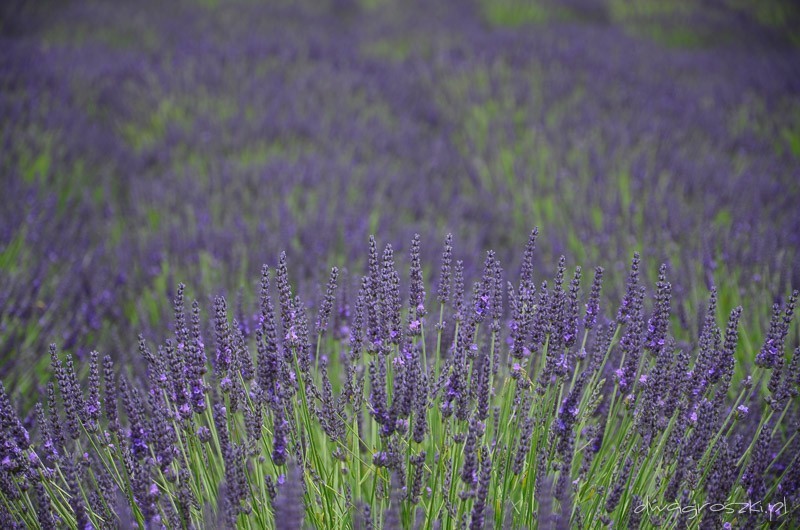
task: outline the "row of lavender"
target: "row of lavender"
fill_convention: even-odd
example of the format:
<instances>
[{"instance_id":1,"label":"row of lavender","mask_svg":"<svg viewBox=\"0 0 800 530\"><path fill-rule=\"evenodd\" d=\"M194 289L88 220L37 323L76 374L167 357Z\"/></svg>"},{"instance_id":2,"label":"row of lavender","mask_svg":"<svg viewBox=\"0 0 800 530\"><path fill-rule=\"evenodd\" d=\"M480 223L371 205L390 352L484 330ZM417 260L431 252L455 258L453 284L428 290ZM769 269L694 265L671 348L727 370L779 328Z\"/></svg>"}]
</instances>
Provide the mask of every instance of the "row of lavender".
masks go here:
<instances>
[{"instance_id":1,"label":"row of lavender","mask_svg":"<svg viewBox=\"0 0 800 530\"><path fill-rule=\"evenodd\" d=\"M791 353L797 291L774 309L764 344L754 349L738 336L743 308L732 309L723 330L718 327L717 291L711 290L701 333L690 345L672 337L672 288L663 265L651 297L640 279L640 256L634 254L621 303L614 313L601 296L605 271L598 267L587 287L580 267L568 270L562 257L553 280L539 283L534 274L535 229L524 251L521 269L511 282L494 252L490 252L471 289L448 235L435 283L422 268L419 236L410 243L409 281L403 286L391 244L381 252L371 237L366 270L354 297L342 288L339 270L332 268L324 297L311 308L292 290L285 253L274 273L263 267L257 326L232 318L225 298L214 299L210 342L199 302L188 307L182 284L174 301L174 334L154 350L140 337L139 351L147 367L145 380L95 352L89 356L85 381L71 356L50 348L53 379L31 417L20 418L3 390L1 394L0 516L3 528L163 528L576 528L580 527L753 528L769 525L791 528L800 523L799 348ZM751 364L737 367L735 351L744 348ZM747 371L744 382L732 386L735 374ZM428 294L425 285L436 285L435 297Z\"/></svg>"},{"instance_id":2,"label":"row of lavender","mask_svg":"<svg viewBox=\"0 0 800 530\"><path fill-rule=\"evenodd\" d=\"M160 301L184 278L204 301L222 289L233 295L284 247L294 262L300 291L313 300L321 263L360 263L360 244L372 232L394 241L408 241L415 231L430 239L452 230L465 247L465 270L480 272L479 250L492 246L507 264L533 221L551 230L540 266L551 267L561 253L576 261L625 268L620 258L640 247L652 263L668 262L675 271L676 310L689 330L701 309L695 301L711 282L739 275L734 288L773 294L797 277L797 154L791 150L800 84L795 51L759 45L675 51L629 35L616 25L593 21L566 22L511 31L486 26L476 10L459 2L424 7L386 2L374 9L330 10L313 2L203 6L172 2L171 7L83 2L44 11L17 23L17 32L3 32L0 59L3 194L0 198L0 352L5 380L24 391L35 383L16 361L30 367L53 339L84 360L92 347L102 347L120 361L135 347L128 325L155 336L164 332L168 307ZM436 263L432 251L421 258L425 264ZM625 286L616 281L608 290L619 293Z\"/></svg>"}]
</instances>

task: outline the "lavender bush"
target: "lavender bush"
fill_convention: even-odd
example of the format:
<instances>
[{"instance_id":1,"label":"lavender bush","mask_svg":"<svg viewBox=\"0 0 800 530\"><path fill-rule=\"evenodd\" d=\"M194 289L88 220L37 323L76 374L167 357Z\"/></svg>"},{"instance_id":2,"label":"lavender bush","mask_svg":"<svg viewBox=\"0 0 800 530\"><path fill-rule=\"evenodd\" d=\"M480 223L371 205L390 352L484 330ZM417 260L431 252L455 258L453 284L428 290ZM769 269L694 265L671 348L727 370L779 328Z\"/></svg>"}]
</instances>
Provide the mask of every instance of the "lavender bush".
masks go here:
<instances>
[{"instance_id":1,"label":"lavender bush","mask_svg":"<svg viewBox=\"0 0 800 530\"><path fill-rule=\"evenodd\" d=\"M74 2L0 1L0 423L0 527L567 528L608 526L698 528L797 527L799 327L795 318L800 223L800 62L796 47L800 9L788 0L623 1L619 0L499 0L447 1L345 0ZM534 253L536 223L547 233Z\"/></svg>"},{"instance_id":2,"label":"lavender bush","mask_svg":"<svg viewBox=\"0 0 800 530\"><path fill-rule=\"evenodd\" d=\"M800 524L794 505L800 502L799 421L800 348L791 351L797 290L775 308L763 345L754 351L740 337L741 306L733 309L719 328L716 290L711 289L701 334L690 342L677 342L672 334L671 286L664 266L654 289L641 282L639 255L633 257L623 298L616 308L602 295L603 269L597 267L590 288L582 286L582 270L560 259L554 279L545 281L532 265L537 231L532 231L517 274L507 275L495 252L487 252L483 269L470 288L448 235L439 274L420 268L420 237L414 237L408 259L397 262L391 244L381 252L375 238L369 240L367 266L360 281L343 281L334 267L320 305L308 306L294 293L285 253L274 270L264 266L255 315L245 320L233 319L225 298L217 297L206 318L195 301L190 311L182 284L174 298L174 333L155 348L141 337L139 351L147 370L143 380L93 351L86 374L53 345L50 350L53 379L31 419L19 418L5 390L1 391L3 527L281 528L564 528L610 526L686 528L721 528ZM745 349L750 362L741 366L736 360L736 349ZM408 282L400 282L400 262L408 265ZM746 379L732 387L737 371Z\"/></svg>"},{"instance_id":3,"label":"lavender bush","mask_svg":"<svg viewBox=\"0 0 800 530\"><path fill-rule=\"evenodd\" d=\"M623 2L569 2L565 13L546 0L522 2L545 14L540 25L514 1L425 4L379 0L359 2L173 2L169 4L81 2L52 6L10 0L4 8L0 76L0 170L5 178L0 209L0 316L4 381L24 392L37 382L15 364L44 366L42 353L53 340L82 360L98 346L120 361L134 361L135 338L126 327L162 334L170 312L162 302L182 278L204 300L224 290L233 305L261 264L284 249L292 260L303 298L316 301L322 263L359 265L363 240L372 232L405 245L415 232L432 241L452 231L469 251L463 257L467 273L480 272L480 250L490 247L507 263L532 223L549 229L538 266L550 269L562 254L579 263L602 263L619 270L633 250L640 249L652 265L642 274L656 282L656 263L673 267L676 312L693 334L704 291L713 283L740 297L770 299L800 281L795 249L798 245L798 64L796 52L735 3L699 2L669 11L642 1L627 9ZM677 18L680 27L721 37L678 48L631 30ZM431 267L437 257L423 248L422 263ZM612 281L606 288L619 295L624 285ZM754 331L765 323L746 322ZM490 7L506 12L498 19Z\"/></svg>"}]
</instances>

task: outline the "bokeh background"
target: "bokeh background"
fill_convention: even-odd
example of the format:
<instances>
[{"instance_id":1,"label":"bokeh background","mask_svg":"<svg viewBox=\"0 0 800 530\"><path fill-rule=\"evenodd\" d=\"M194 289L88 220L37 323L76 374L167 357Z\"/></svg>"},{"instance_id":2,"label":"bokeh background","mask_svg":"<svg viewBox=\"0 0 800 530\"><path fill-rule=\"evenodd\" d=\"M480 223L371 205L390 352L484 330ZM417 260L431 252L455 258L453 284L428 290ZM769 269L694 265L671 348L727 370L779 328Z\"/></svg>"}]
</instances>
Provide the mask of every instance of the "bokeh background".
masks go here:
<instances>
[{"instance_id":1,"label":"bokeh background","mask_svg":"<svg viewBox=\"0 0 800 530\"><path fill-rule=\"evenodd\" d=\"M17 392L35 386L48 361L49 342L82 358L95 348L123 360L134 357L137 333L160 338L170 325L171 299L180 280L207 309L210 295L226 294L247 322L261 264L275 265L280 251L287 251L293 281L305 300L314 301L332 264L352 272L343 282L353 284L363 272L369 233L403 253L415 232L422 235L424 265L433 271L446 232L455 234L456 256L473 275L490 247L508 270L516 271L529 230L538 225L542 234L535 266L549 274L562 254L573 264L606 266L609 296L619 296L632 251L641 251L649 279L665 261L674 287L678 329L694 337L710 284L720 289L720 315L746 298L743 337L754 345L770 316L770 304L800 284L800 24L798 3L780 0L627 0L290 1L7 1L0 10L0 377Z\"/></svg>"}]
</instances>

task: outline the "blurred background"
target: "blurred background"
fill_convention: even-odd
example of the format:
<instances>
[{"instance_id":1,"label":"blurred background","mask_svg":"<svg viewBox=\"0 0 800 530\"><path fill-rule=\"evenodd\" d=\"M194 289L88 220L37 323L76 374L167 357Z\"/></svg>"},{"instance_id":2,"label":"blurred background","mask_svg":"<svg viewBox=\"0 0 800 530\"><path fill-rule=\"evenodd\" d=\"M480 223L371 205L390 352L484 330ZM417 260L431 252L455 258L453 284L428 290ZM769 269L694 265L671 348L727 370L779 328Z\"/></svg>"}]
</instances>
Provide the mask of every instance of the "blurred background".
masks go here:
<instances>
[{"instance_id":1,"label":"blurred background","mask_svg":"<svg viewBox=\"0 0 800 530\"><path fill-rule=\"evenodd\" d=\"M207 311L209 296L224 293L247 322L261 264L276 265L280 250L288 253L290 275L306 301L316 300L331 265L346 268L351 286L363 272L369 233L403 253L420 232L428 280L435 279L441 244L448 231L455 235L455 254L473 275L493 248L509 273L516 274L530 228L541 227L537 270L550 275L562 253L571 265L607 267L607 296L619 295L633 250L640 250L651 282L660 263L667 262L678 308L677 328L694 335L710 284L720 288L720 314L746 298L744 340L758 341L772 302L800 284L800 207L800 5L789 0L514 0L148 1L5 1L0 8L0 374L7 386L29 389L48 362L47 345L52 342L82 358L93 348L122 359L134 358L137 333L159 339L169 328L172 295L181 280Z\"/></svg>"}]
</instances>

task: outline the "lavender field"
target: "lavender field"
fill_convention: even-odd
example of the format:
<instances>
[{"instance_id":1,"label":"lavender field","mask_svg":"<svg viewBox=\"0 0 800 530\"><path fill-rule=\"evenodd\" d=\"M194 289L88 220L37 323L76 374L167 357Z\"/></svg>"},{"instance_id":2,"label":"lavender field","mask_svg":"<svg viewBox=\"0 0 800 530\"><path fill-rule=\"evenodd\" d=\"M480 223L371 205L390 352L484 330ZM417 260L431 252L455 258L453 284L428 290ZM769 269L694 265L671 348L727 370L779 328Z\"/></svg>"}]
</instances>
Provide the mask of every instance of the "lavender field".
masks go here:
<instances>
[{"instance_id":1,"label":"lavender field","mask_svg":"<svg viewBox=\"0 0 800 530\"><path fill-rule=\"evenodd\" d=\"M0 13L0 528L217 528L336 529L800 528L800 319L794 318L800 281L800 9L790 0L496 0L56 1L7 0Z\"/></svg>"}]
</instances>

